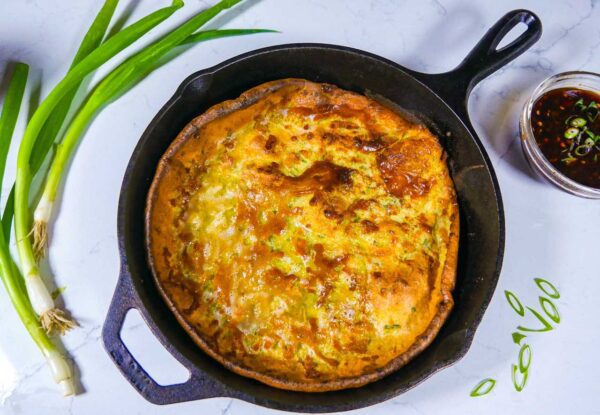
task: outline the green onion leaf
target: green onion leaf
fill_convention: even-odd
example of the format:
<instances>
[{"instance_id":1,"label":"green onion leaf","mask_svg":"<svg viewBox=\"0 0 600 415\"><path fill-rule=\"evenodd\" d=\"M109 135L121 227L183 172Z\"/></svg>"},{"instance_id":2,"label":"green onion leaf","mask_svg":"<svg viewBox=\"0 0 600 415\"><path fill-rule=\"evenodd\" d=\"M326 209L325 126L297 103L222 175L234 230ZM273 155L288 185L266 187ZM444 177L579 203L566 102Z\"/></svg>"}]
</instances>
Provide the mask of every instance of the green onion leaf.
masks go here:
<instances>
[{"instance_id":1,"label":"green onion leaf","mask_svg":"<svg viewBox=\"0 0 600 415\"><path fill-rule=\"evenodd\" d=\"M556 299L560 298L560 294L558 290L553 284L546 280L541 278L535 278L534 281L540 290L550 297L551 298Z\"/></svg>"},{"instance_id":2,"label":"green onion leaf","mask_svg":"<svg viewBox=\"0 0 600 415\"><path fill-rule=\"evenodd\" d=\"M471 397L480 397L489 394L494 388L496 384L496 380L491 378L487 378L479 382L473 389L470 394Z\"/></svg>"},{"instance_id":3,"label":"green onion leaf","mask_svg":"<svg viewBox=\"0 0 600 415\"><path fill-rule=\"evenodd\" d=\"M18 118L20 108L26 86L29 69L28 65L21 63L15 63L12 76L4 101L0 118L0 185L2 182L5 170L6 160L15 126Z\"/></svg>"},{"instance_id":4,"label":"green onion leaf","mask_svg":"<svg viewBox=\"0 0 600 415\"><path fill-rule=\"evenodd\" d=\"M545 297L540 296L539 298L540 304L542 308L548 317L554 322L558 324L560 323L561 319L560 314L557 308L553 302L549 299ZM547 309L550 308L550 310Z\"/></svg>"},{"instance_id":5,"label":"green onion leaf","mask_svg":"<svg viewBox=\"0 0 600 415\"><path fill-rule=\"evenodd\" d=\"M515 294L507 290L505 290L505 295L506 299L513 310L522 317L524 316L525 312L525 310L522 304Z\"/></svg>"},{"instance_id":6,"label":"green onion leaf","mask_svg":"<svg viewBox=\"0 0 600 415\"><path fill-rule=\"evenodd\" d=\"M266 29L222 29L220 30L209 30L198 32L187 37L180 45L184 45L199 42L220 38L262 33L280 33L276 30Z\"/></svg>"}]
</instances>

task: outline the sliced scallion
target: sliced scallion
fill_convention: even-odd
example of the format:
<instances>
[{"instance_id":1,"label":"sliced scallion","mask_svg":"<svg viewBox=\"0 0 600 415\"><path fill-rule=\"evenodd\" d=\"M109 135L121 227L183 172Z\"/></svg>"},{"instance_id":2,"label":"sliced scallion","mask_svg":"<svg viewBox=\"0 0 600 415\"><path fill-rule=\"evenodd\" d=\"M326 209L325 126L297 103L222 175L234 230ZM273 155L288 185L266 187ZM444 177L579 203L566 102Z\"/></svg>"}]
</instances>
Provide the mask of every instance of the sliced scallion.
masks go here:
<instances>
[{"instance_id":1,"label":"sliced scallion","mask_svg":"<svg viewBox=\"0 0 600 415\"><path fill-rule=\"evenodd\" d=\"M570 139L576 138L580 131L578 128L572 127L565 130L564 135L565 138Z\"/></svg>"},{"instance_id":2,"label":"sliced scallion","mask_svg":"<svg viewBox=\"0 0 600 415\"><path fill-rule=\"evenodd\" d=\"M556 299L560 298L560 294L558 290L553 284L546 280L541 278L535 278L534 281L540 290L550 297L551 298Z\"/></svg>"},{"instance_id":3,"label":"sliced scallion","mask_svg":"<svg viewBox=\"0 0 600 415\"><path fill-rule=\"evenodd\" d=\"M527 336L521 333L517 332L513 332L512 335L513 342L519 346L522 339L527 337Z\"/></svg>"},{"instance_id":4,"label":"sliced scallion","mask_svg":"<svg viewBox=\"0 0 600 415\"><path fill-rule=\"evenodd\" d=\"M512 374L511 376L514 387L517 392L521 392L525 387L527 383L528 377L528 370L526 370L523 374L522 372L523 378L522 380L519 384L517 377L517 373L521 373L518 366L514 364L512 366Z\"/></svg>"},{"instance_id":5,"label":"sliced scallion","mask_svg":"<svg viewBox=\"0 0 600 415\"><path fill-rule=\"evenodd\" d=\"M524 316L525 312L524 306L522 304L516 295L510 291L506 290L505 291L505 295L506 299L513 310L522 317Z\"/></svg>"},{"instance_id":6,"label":"sliced scallion","mask_svg":"<svg viewBox=\"0 0 600 415\"><path fill-rule=\"evenodd\" d=\"M543 327L539 329L535 329L527 328L522 326L518 326L517 329L522 331L525 332L544 332L549 331L553 329L553 326L545 320L543 316L534 309L530 307L526 307L543 325Z\"/></svg>"},{"instance_id":7,"label":"sliced scallion","mask_svg":"<svg viewBox=\"0 0 600 415\"><path fill-rule=\"evenodd\" d=\"M532 357L532 352L530 347L528 344L524 344L521 348L519 352L518 358L519 362L519 370L521 373L525 373L529 368L531 363Z\"/></svg>"},{"instance_id":8,"label":"sliced scallion","mask_svg":"<svg viewBox=\"0 0 600 415\"><path fill-rule=\"evenodd\" d=\"M540 304L546 315L555 323L559 324L561 320L560 313L558 309L554 303L549 299L545 297L540 296L539 298Z\"/></svg>"},{"instance_id":9,"label":"sliced scallion","mask_svg":"<svg viewBox=\"0 0 600 415\"><path fill-rule=\"evenodd\" d=\"M484 396L490 393L494 388L496 384L496 380L491 378L487 378L479 382L473 389L470 394L471 397L479 397Z\"/></svg>"}]
</instances>

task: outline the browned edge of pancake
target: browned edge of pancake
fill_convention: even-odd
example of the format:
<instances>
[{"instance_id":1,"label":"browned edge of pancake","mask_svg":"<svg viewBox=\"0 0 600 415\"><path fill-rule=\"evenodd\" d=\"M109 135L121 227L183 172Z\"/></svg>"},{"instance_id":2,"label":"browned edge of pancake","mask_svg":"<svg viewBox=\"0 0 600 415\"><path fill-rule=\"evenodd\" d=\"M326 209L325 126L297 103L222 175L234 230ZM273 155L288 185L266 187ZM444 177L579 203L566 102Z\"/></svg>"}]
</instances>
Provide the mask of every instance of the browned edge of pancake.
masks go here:
<instances>
[{"instance_id":1,"label":"browned edge of pancake","mask_svg":"<svg viewBox=\"0 0 600 415\"><path fill-rule=\"evenodd\" d=\"M455 201L451 219L452 223L448 240L447 253L441 279L441 299L438 310L427 329L420 335L408 350L394 358L386 365L372 372L358 376L317 383L302 383L274 377L240 366L235 362L226 359L208 345L197 331L185 320L163 288L154 265L154 260L150 247L150 221L159 182L168 165L168 161L187 140L192 137L205 125L225 115L250 106L265 96L285 86L292 84L305 83L304 79L288 78L265 83L248 90L235 99L216 104L186 125L169 147L160 160L147 197L145 217L145 242L149 265L159 292L180 324L202 350L233 372L251 378L280 389L305 392L325 392L359 387L382 378L404 366L428 346L433 340L446 320L454 304L451 293L454 288L458 254L459 232L459 216ZM450 187L455 188L448 174L446 178Z\"/></svg>"}]
</instances>

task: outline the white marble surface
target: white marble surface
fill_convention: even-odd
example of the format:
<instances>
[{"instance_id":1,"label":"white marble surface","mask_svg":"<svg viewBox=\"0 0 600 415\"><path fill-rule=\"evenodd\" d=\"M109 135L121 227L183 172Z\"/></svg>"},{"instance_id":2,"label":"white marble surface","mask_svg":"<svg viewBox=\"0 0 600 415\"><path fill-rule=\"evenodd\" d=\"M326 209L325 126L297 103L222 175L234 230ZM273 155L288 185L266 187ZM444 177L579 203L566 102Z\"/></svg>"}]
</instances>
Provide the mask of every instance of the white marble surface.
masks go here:
<instances>
[{"instance_id":1,"label":"white marble surface","mask_svg":"<svg viewBox=\"0 0 600 415\"><path fill-rule=\"evenodd\" d=\"M373 52L417 70L435 72L449 70L459 62L489 26L510 9L525 7L537 12L544 24L544 36L530 51L483 82L473 93L470 103L471 118L493 161L503 191L507 224L506 253L499 286L466 358L395 399L354 413L369 414L467 414L475 413L578 414L600 413L600 401L597 314L600 289L600 270L598 263L600 236L600 202L575 198L534 177L525 162L516 136L519 111L535 85L553 73L569 70L600 71L600 1L590 0L480 2L476 1L340 0L264 0L247 2L242 13L217 18L217 24L228 27L264 27L280 29L283 33L222 40L198 45L152 75L102 113L91 126L72 163L53 230L49 264L58 286L66 286L63 299L83 326L63 339L77 365L84 393L74 398L61 398L40 355L18 320L4 291L0 289L0 414L104 414L108 411L133 414L259 414L275 412L232 399L214 399L160 407L145 402L123 378L105 352L100 341L101 328L117 278L119 264L116 240L116 212L121 181L130 154L146 125L187 74L255 48L289 42L322 42L346 45ZM100 0L0 0L0 80L8 60L22 60L32 65L32 78L42 78L42 96L62 77L84 31L99 6ZM563 296L558 302L564 321L555 331L530 337L534 361L528 385L521 394L514 391L510 378L510 364L516 361L517 349L510 337L519 317L506 305L502 290L510 288L530 304L538 300L532 279L538 275L557 283ZM185 380L185 371L167 357L137 316L130 314L124 333L125 340L159 381L166 383ZM169 1L122 0L117 16L131 8L135 19ZM473 384L485 377L496 377L498 384L492 395L476 399L468 397ZM191 0L167 25L180 21L209 2ZM14 150L3 189L8 191L14 175ZM98 80L106 68L93 77Z\"/></svg>"}]
</instances>

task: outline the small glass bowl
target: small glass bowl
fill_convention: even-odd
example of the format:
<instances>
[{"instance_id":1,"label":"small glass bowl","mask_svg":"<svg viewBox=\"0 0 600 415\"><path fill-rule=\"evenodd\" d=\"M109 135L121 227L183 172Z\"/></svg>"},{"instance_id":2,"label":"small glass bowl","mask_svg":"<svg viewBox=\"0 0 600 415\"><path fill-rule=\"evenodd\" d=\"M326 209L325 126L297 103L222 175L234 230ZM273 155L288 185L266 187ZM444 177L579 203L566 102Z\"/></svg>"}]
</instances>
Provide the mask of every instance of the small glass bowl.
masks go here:
<instances>
[{"instance_id":1,"label":"small glass bowl","mask_svg":"<svg viewBox=\"0 0 600 415\"><path fill-rule=\"evenodd\" d=\"M562 189L577 196L596 199L600 199L600 189L583 185L569 178L555 168L546 158L540 149L535 139L531 125L531 117L533 106L537 99L545 93L552 90L560 88L574 88L587 90L600 94L600 75L595 73L587 72L573 71L571 72L566 72L555 75L545 80L537 87L524 107L520 121L520 130L521 142L526 158L533 169L539 173L548 180Z\"/></svg>"}]
</instances>

